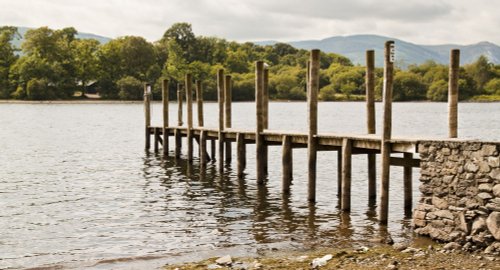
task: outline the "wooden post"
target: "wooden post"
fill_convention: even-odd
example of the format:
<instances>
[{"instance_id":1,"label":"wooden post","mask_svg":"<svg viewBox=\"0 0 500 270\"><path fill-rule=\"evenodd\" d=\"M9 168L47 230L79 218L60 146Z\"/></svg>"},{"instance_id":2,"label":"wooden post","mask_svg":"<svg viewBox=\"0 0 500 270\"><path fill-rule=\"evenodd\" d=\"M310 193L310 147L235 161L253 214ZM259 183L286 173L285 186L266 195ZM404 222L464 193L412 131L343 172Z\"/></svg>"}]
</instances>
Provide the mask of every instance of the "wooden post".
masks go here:
<instances>
[{"instance_id":1,"label":"wooden post","mask_svg":"<svg viewBox=\"0 0 500 270\"><path fill-rule=\"evenodd\" d=\"M147 84L144 84L144 101L145 121L145 149L148 150L150 149L151 140L150 136L151 136L150 128L151 124L151 118L150 97L150 84L145 83Z\"/></svg>"},{"instance_id":2,"label":"wooden post","mask_svg":"<svg viewBox=\"0 0 500 270\"><path fill-rule=\"evenodd\" d=\"M263 94L263 113L264 129L268 129L269 127L269 93L268 89L269 81L269 71L265 63L264 66L264 81L263 85L264 89ZM265 166L264 170L267 175L268 173L268 147L266 142L264 142L264 148L263 146L264 152L263 156L264 158L264 166Z\"/></svg>"},{"instance_id":3,"label":"wooden post","mask_svg":"<svg viewBox=\"0 0 500 270\"><path fill-rule=\"evenodd\" d=\"M412 169L411 165L409 165L404 167L404 208L405 216L407 217L411 217L412 215ZM404 153L404 159L407 161L408 165L413 157L413 153Z\"/></svg>"},{"instance_id":4,"label":"wooden post","mask_svg":"<svg viewBox=\"0 0 500 270\"><path fill-rule=\"evenodd\" d=\"M201 82L202 81L196 80L195 85L196 83L196 90L197 106L198 126L203 128L204 124L203 105L203 94Z\"/></svg>"},{"instance_id":5,"label":"wooden post","mask_svg":"<svg viewBox=\"0 0 500 270\"><path fill-rule=\"evenodd\" d=\"M165 79L162 82L162 98L163 120L163 153L164 155L168 155L169 147L169 133L168 129L169 125L169 106L168 85L168 81L169 80Z\"/></svg>"},{"instance_id":6,"label":"wooden post","mask_svg":"<svg viewBox=\"0 0 500 270\"><path fill-rule=\"evenodd\" d=\"M207 132L204 130L202 130L200 134L200 167L205 169L207 161L206 148L206 142Z\"/></svg>"},{"instance_id":7,"label":"wooden post","mask_svg":"<svg viewBox=\"0 0 500 270\"><path fill-rule=\"evenodd\" d=\"M293 177L293 157L291 137L286 135L283 136L282 149L282 167L283 171L282 180L282 190L283 194L289 194L290 192L290 187Z\"/></svg>"},{"instance_id":8,"label":"wooden post","mask_svg":"<svg viewBox=\"0 0 500 270\"><path fill-rule=\"evenodd\" d=\"M231 84L231 76L226 74L224 82L224 105L225 103L224 109L225 115L224 113L225 121L225 128L227 129L231 128L231 124L232 120L231 112L232 93L231 94L232 89ZM232 158L231 159L232 153L231 144L230 140L225 143L225 159L226 163L230 163Z\"/></svg>"},{"instance_id":9,"label":"wooden post","mask_svg":"<svg viewBox=\"0 0 500 270\"><path fill-rule=\"evenodd\" d=\"M183 111L182 109L183 105L182 90L182 86L183 85L179 84L177 86L177 92L178 110L178 123L177 123L179 127L183 125Z\"/></svg>"},{"instance_id":10,"label":"wooden post","mask_svg":"<svg viewBox=\"0 0 500 270\"><path fill-rule=\"evenodd\" d=\"M373 50L367 50L366 53L366 97L367 119L367 130L368 134L376 134L375 106L374 90L375 88L375 54ZM371 205L375 204L376 198L376 154L372 153L367 155L368 165L368 192L369 204Z\"/></svg>"},{"instance_id":11,"label":"wooden post","mask_svg":"<svg viewBox=\"0 0 500 270\"><path fill-rule=\"evenodd\" d=\"M383 128L381 144L381 190L380 207L379 222L386 225L388 221L389 199L390 168L391 143L390 145L392 126L392 100L393 80L394 58L394 41L387 41L385 44L385 56L384 73L383 96L384 107L383 120Z\"/></svg>"},{"instance_id":12,"label":"wooden post","mask_svg":"<svg viewBox=\"0 0 500 270\"><path fill-rule=\"evenodd\" d=\"M457 128L458 126L458 91L459 67L460 65L460 50L456 49L452 49L450 53L449 79L448 96L449 123L449 138L457 138L458 134Z\"/></svg>"},{"instance_id":13,"label":"wooden post","mask_svg":"<svg viewBox=\"0 0 500 270\"><path fill-rule=\"evenodd\" d=\"M244 134L240 133L237 133L236 143L237 145L237 176L241 178L243 176L244 170L246 166L246 146L244 140Z\"/></svg>"},{"instance_id":14,"label":"wooden post","mask_svg":"<svg viewBox=\"0 0 500 270\"><path fill-rule=\"evenodd\" d=\"M318 129L317 124L317 106L319 86L319 77L320 61L319 63L320 50L315 49L311 51L310 60L309 89L307 97L308 101L309 132L308 135L308 200L313 203L316 199L316 174L317 152L317 141L315 137Z\"/></svg>"},{"instance_id":15,"label":"wooden post","mask_svg":"<svg viewBox=\"0 0 500 270\"><path fill-rule=\"evenodd\" d=\"M339 199L339 206L341 205L342 195L342 151L341 149L337 151L337 196Z\"/></svg>"},{"instance_id":16,"label":"wooden post","mask_svg":"<svg viewBox=\"0 0 500 270\"><path fill-rule=\"evenodd\" d=\"M265 178L265 151L264 146L265 142L262 134L264 127L263 103L264 85L264 61L258 61L255 63L256 67L256 83L255 81L256 89L255 93L256 107L256 158L257 184L264 184Z\"/></svg>"},{"instance_id":17,"label":"wooden post","mask_svg":"<svg viewBox=\"0 0 500 270\"><path fill-rule=\"evenodd\" d=\"M224 96L225 92L224 87L224 70L219 68L217 75L218 98L219 112L219 118L218 143L219 149L218 154L218 158L219 170L222 172L224 168L224 132L223 134L224 128Z\"/></svg>"},{"instance_id":18,"label":"wooden post","mask_svg":"<svg viewBox=\"0 0 500 270\"><path fill-rule=\"evenodd\" d=\"M352 172L352 143L350 139L343 139L342 148L342 196L341 209L344 211L349 212L351 208L351 182L352 176L351 178Z\"/></svg>"},{"instance_id":19,"label":"wooden post","mask_svg":"<svg viewBox=\"0 0 500 270\"><path fill-rule=\"evenodd\" d=\"M192 98L193 97L192 92L192 78L191 74L186 74L185 77L186 94L187 114L187 139L188 151L187 155L188 157L188 161L192 161L193 159L193 136L192 131L193 125Z\"/></svg>"}]
</instances>

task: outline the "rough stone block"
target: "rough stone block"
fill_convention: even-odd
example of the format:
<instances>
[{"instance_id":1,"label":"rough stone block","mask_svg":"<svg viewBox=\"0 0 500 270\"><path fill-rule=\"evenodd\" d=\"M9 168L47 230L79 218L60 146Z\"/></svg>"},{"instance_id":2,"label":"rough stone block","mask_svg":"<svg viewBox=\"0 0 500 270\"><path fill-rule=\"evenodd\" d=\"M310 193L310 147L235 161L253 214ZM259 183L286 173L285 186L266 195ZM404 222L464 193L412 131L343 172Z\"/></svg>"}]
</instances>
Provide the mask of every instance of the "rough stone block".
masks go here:
<instances>
[{"instance_id":1,"label":"rough stone block","mask_svg":"<svg viewBox=\"0 0 500 270\"><path fill-rule=\"evenodd\" d=\"M497 169L492 170L490 174L489 175L491 178L495 180L500 181L500 169L497 168Z\"/></svg>"},{"instance_id":2,"label":"rough stone block","mask_svg":"<svg viewBox=\"0 0 500 270\"><path fill-rule=\"evenodd\" d=\"M466 163L465 168L466 171L471 173L475 173L479 171L479 166L475 164L474 163L469 161L469 162Z\"/></svg>"},{"instance_id":3,"label":"rough stone block","mask_svg":"<svg viewBox=\"0 0 500 270\"><path fill-rule=\"evenodd\" d=\"M480 192L492 192L493 185L489 183L483 183L478 186L479 193Z\"/></svg>"},{"instance_id":4,"label":"rough stone block","mask_svg":"<svg viewBox=\"0 0 500 270\"><path fill-rule=\"evenodd\" d=\"M495 239L500 241L500 212L492 212L488 217L486 221L486 224L489 231Z\"/></svg>"},{"instance_id":5,"label":"rough stone block","mask_svg":"<svg viewBox=\"0 0 500 270\"><path fill-rule=\"evenodd\" d=\"M497 168L500 167L500 157L488 157L488 165L493 168Z\"/></svg>"},{"instance_id":6,"label":"rough stone block","mask_svg":"<svg viewBox=\"0 0 500 270\"><path fill-rule=\"evenodd\" d=\"M479 199L485 201L483 200L488 200L493 198L493 197L490 193L486 192L482 192L477 195L477 196Z\"/></svg>"},{"instance_id":7,"label":"rough stone block","mask_svg":"<svg viewBox=\"0 0 500 270\"><path fill-rule=\"evenodd\" d=\"M480 234L479 233L486 230L486 219L483 217L479 217L475 220L474 221L472 225L471 232L472 235Z\"/></svg>"},{"instance_id":8,"label":"rough stone block","mask_svg":"<svg viewBox=\"0 0 500 270\"><path fill-rule=\"evenodd\" d=\"M419 219L424 220L426 216L426 212L417 210L415 210L413 215L414 219Z\"/></svg>"},{"instance_id":9,"label":"rough stone block","mask_svg":"<svg viewBox=\"0 0 500 270\"><path fill-rule=\"evenodd\" d=\"M479 164L479 172L484 173L488 173L492 170L491 169L487 161L480 161Z\"/></svg>"},{"instance_id":10,"label":"rough stone block","mask_svg":"<svg viewBox=\"0 0 500 270\"><path fill-rule=\"evenodd\" d=\"M497 184L493 187L492 192L493 190L493 195L496 197L500 197L500 184Z\"/></svg>"},{"instance_id":11,"label":"rough stone block","mask_svg":"<svg viewBox=\"0 0 500 270\"><path fill-rule=\"evenodd\" d=\"M495 154L496 152L496 145L488 144L486 144L482 146L481 151L484 157L485 156L491 156Z\"/></svg>"},{"instance_id":12,"label":"rough stone block","mask_svg":"<svg viewBox=\"0 0 500 270\"><path fill-rule=\"evenodd\" d=\"M446 198L440 198L436 196L433 196L432 199L432 203L436 208L441 209L447 209L448 207L448 200L447 202Z\"/></svg>"},{"instance_id":13,"label":"rough stone block","mask_svg":"<svg viewBox=\"0 0 500 270\"><path fill-rule=\"evenodd\" d=\"M453 213L451 211L447 210L439 210L432 213L438 217L442 218L446 218L452 220L454 219Z\"/></svg>"}]
</instances>

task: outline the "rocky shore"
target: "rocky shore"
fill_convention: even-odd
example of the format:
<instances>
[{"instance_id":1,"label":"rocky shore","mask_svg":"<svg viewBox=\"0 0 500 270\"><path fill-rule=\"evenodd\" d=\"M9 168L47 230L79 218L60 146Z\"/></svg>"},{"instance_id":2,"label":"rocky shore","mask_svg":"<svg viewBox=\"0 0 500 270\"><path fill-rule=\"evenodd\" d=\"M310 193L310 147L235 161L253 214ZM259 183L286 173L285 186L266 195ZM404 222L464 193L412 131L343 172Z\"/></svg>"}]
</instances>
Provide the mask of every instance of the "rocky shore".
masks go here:
<instances>
[{"instance_id":1,"label":"rocky shore","mask_svg":"<svg viewBox=\"0 0 500 270\"><path fill-rule=\"evenodd\" d=\"M475 269L500 269L500 244L493 250L472 252L466 251L459 245L455 243L442 244L435 244L424 247L415 247L400 243L390 245L377 245L373 247L360 246L356 248L333 249L325 249L306 252L290 252L286 253L276 252L260 257L233 258L228 254L218 257L198 262L175 265L168 265L163 268L169 270L219 269L239 269L243 270L258 269L383 269Z\"/></svg>"}]
</instances>

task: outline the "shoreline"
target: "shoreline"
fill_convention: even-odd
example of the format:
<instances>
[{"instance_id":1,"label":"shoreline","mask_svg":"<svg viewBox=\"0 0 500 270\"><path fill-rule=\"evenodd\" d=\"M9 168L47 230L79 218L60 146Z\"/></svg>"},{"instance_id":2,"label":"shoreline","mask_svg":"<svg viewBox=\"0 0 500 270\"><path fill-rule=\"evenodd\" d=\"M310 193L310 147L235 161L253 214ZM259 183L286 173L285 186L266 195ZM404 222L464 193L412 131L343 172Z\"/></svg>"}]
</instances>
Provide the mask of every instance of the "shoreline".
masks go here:
<instances>
[{"instance_id":1,"label":"shoreline","mask_svg":"<svg viewBox=\"0 0 500 270\"><path fill-rule=\"evenodd\" d=\"M471 252L463 251L449 244L445 245L434 242L426 246L415 244L407 245L403 243L398 243L393 245L383 244L369 246L324 248L301 251L270 251L257 256L241 257L231 257L231 254L220 254L220 256L199 261L164 265L162 269L169 270L222 269L360 269L451 269L482 269L486 270L497 269L500 258L498 253Z\"/></svg>"},{"instance_id":2,"label":"shoreline","mask_svg":"<svg viewBox=\"0 0 500 270\"><path fill-rule=\"evenodd\" d=\"M144 102L141 100L109 100L93 99L71 100L22 100L0 99L0 104L141 104ZM365 101L348 100L330 101L321 101L321 100L317 103L352 103L365 103ZM275 103L306 103L306 100L271 100L268 102ZM423 101L393 101L393 103L440 103L447 104L447 102ZM500 103L500 101L477 101L471 100L469 101L462 101L458 103ZM233 101L233 103L244 103L255 102L250 100L248 101ZM217 101L204 100L204 103L217 103ZM161 100L152 100L151 103L161 103ZM375 103L383 103L380 101L375 101ZM174 99L170 102L176 102Z\"/></svg>"}]
</instances>

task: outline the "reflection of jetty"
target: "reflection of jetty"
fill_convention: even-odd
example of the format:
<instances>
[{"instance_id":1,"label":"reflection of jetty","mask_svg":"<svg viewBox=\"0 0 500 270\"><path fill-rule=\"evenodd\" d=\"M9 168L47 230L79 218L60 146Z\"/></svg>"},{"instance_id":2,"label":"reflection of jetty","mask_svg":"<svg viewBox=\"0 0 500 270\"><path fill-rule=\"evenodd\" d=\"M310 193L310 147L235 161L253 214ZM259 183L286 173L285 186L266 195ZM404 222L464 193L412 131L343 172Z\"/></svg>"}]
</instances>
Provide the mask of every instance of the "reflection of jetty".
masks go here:
<instances>
[{"instance_id":1,"label":"reflection of jetty","mask_svg":"<svg viewBox=\"0 0 500 270\"><path fill-rule=\"evenodd\" d=\"M198 116L198 127L193 126L193 88L191 75L186 75L185 88L187 108L187 125L182 127L182 96L178 90L179 117L177 126L169 126L167 80L163 81L163 127L154 127L150 125L150 91L145 90L146 136L146 149L150 149L153 134L155 151L159 151L159 143L163 144L163 152L166 156L169 150L168 137L172 135L175 139L175 158L180 157L182 137L187 137L187 159L193 160L193 140L199 144L199 158L200 166L204 167L209 160L218 161L220 170L224 169L224 162L232 160L231 143L236 142L237 171L239 176L243 175L246 163L246 144L256 144L256 164L257 182L262 185L265 181L267 169L267 154L269 146L282 146L283 193L289 193L292 176L292 168L293 148L308 148L308 200L314 203L316 196L316 157L318 151L337 151L338 163L338 194L341 198L340 202L342 211L349 211L351 204L351 167L352 155L363 154L368 155L368 182L370 203L374 205L376 198L376 155L380 153L381 159L380 207L379 217L380 223L387 223L389 202L389 175L391 165L404 167L404 179L405 213L411 215L412 201L412 167L419 167L420 159L414 158L420 139L391 138L393 68L394 64L394 42L388 41L385 45L385 55L383 101L383 129L381 138L375 135L374 83L374 51L367 51L366 84L367 126L367 135L318 134L317 109L319 87L320 51L316 50L311 51L307 75L307 91L309 132L305 133L268 130L268 72L262 61L256 62L256 130L237 130L231 128L231 76L224 76L224 70L219 70L217 78L218 86L219 124L218 128L205 128L203 124L203 101L201 84L198 80L195 84ZM451 138L457 138L457 115L459 51L454 49L451 54L449 85L449 133ZM207 151L207 141L211 142L211 151ZM392 153L401 155L392 157Z\"/></svg>"}]
</instances>

